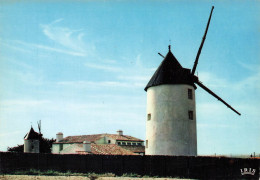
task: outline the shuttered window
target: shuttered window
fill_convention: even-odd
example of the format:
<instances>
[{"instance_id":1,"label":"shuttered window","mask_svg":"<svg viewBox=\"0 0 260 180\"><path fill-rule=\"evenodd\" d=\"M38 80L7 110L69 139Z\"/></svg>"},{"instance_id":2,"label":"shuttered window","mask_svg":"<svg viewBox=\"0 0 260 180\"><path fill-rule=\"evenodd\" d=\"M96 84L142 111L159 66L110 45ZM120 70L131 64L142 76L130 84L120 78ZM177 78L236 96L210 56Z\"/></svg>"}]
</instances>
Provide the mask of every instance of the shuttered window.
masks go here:
<instances>
[{"instance_id":1,"label":"shuttered window","mask_svg":"<svg viewBox=\"0 0 260 180\"><path fill-rule=\"evenodd\" d=\"M188 111L188 116L190 120L193 120L193 111Z\"/></svg>"}]
</instances>

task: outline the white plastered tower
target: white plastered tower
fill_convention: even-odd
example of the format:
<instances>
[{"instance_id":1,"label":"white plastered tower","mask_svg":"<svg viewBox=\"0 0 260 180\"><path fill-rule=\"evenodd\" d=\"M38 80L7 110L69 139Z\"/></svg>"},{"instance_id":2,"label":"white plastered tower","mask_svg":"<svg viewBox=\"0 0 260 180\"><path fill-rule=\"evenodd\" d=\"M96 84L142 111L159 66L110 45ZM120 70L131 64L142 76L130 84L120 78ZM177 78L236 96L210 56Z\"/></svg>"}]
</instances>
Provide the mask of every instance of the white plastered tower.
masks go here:
<instances>
[{"instance_id":1,"label":"white plastered tower","mask_svg":"<svg viewBox=\"0 0 260 180\"><path fill-rule=\"evenodd\" d=\"M174 155L197 156L196 116L195 95L195 86L190 78L190 69L183 68L171 52L169 47L169 52L160 65L145 88L147 92L147 108L146 131L146 147L145 151L146 155Z\"/></svg>"}]
</instances>

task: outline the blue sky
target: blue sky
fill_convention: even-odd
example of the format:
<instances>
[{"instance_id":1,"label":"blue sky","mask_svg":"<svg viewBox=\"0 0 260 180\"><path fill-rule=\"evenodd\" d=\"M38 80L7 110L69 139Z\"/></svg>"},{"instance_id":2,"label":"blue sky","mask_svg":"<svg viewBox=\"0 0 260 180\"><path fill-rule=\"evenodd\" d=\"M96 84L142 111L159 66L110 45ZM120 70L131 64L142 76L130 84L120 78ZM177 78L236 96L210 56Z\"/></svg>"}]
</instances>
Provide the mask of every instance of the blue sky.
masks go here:
<instances>
[{"instance_id":1,"label":"blue sky","mask_svg":"<svg viewBox=\"0 0 260 180\"><path fill-rule=\"evenodd\" d=\"M202 51L197 69L200 81L240 112L242 116L237 115L202 89L196 89L198 151L200 155L209 154L249 154L253 152L260 153L260 109L260 61L259 57L260 33L260 5L259 1L223 1L219 2L201 1L170 1L166 0L154 1L53 1L42 2L24 1L0 1L0 66L1 70L0 83L0 139L1 143L0 150L5 151L7 147L23 143L23 138L32 124L37 129L37 121L42 120L42 132L46 138L55 138L56 132L63 132L64 136L103 133L114 133L121 128L125 133L145 140L146 98L145 86L162 60L157 51L165 55L168 50L168 46L171 42L173 54L185 68L192 68L207 22L211 7L215 6L207 37Z\"/></svg>"}]
</instances>

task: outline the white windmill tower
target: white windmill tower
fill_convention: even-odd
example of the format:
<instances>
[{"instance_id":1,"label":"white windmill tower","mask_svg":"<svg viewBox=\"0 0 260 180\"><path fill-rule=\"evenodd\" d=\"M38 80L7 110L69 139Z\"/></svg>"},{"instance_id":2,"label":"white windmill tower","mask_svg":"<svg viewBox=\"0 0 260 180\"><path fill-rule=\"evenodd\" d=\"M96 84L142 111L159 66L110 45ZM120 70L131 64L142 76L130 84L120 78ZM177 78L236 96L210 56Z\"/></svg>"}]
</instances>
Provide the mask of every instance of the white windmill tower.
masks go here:
<instances>
[{"instance_id":1,"label":"white windmill tower","mask_svg":"<svg viewBox=\"0 0 260 180\"><path fill-rule=\"evenodd\" d=\"M150 80L145 88L147 92L147 110L146 133L146 149L145 151L146 155L174 155L197 156L197 144L196 121L196 115L195 94L196 84L198 85L223 103L239 115L241 114L238 112L218 96L206 87L199 81L197 76L194 75L198 61L206 36L214 7L213 5L209 18L205 32L200 46L198 51L192 71L191 69L183 68L176 58L173 55L169 45L169 51L160 65Z\"/></svg>"}]
</instances>

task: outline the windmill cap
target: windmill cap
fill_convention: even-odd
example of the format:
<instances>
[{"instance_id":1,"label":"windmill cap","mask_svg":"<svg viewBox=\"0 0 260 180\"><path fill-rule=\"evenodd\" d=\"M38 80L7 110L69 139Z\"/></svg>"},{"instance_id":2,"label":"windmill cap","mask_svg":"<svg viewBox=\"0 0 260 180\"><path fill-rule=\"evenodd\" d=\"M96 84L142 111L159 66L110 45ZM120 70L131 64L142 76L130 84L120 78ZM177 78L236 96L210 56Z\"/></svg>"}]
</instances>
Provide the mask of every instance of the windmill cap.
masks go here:
<instances>
[{"instance_id":1,"label":"windmill cap","mask_svg":"<svg viewBox=\"0 0 260 180\"><path fill-rule=\"evenodd\" d=\"M166 84L184 84L193 85L193 81L190 75L190 69L183 68L176 58L175 57L170 50L170 46L169 48L169 52L168 53L157 69L153 75L145 88L145 90L146 92L149 87L156 86Z\"/></svg>"},{"instance_id":2,"label":"windmill cap","mask_svg":"<svg viewBox=\"0 0 260 180\"><path fill-rule=\"evenodd\" d=\"M63 133L61 132L59 132L55 135L63 135Z\"/></svg>"},{"instance_id":3,"label":"windmill cap","mask_svg":"<svg viewBox=\"0 0 260 180\"><path fill-rule=\"evenodd\" d=\"M35 139L39 139L41 136L39 133L35 132L33 128L31 127L30 131L25 135L24 139L26 140Z\"/></svg>"}]
</instances>

